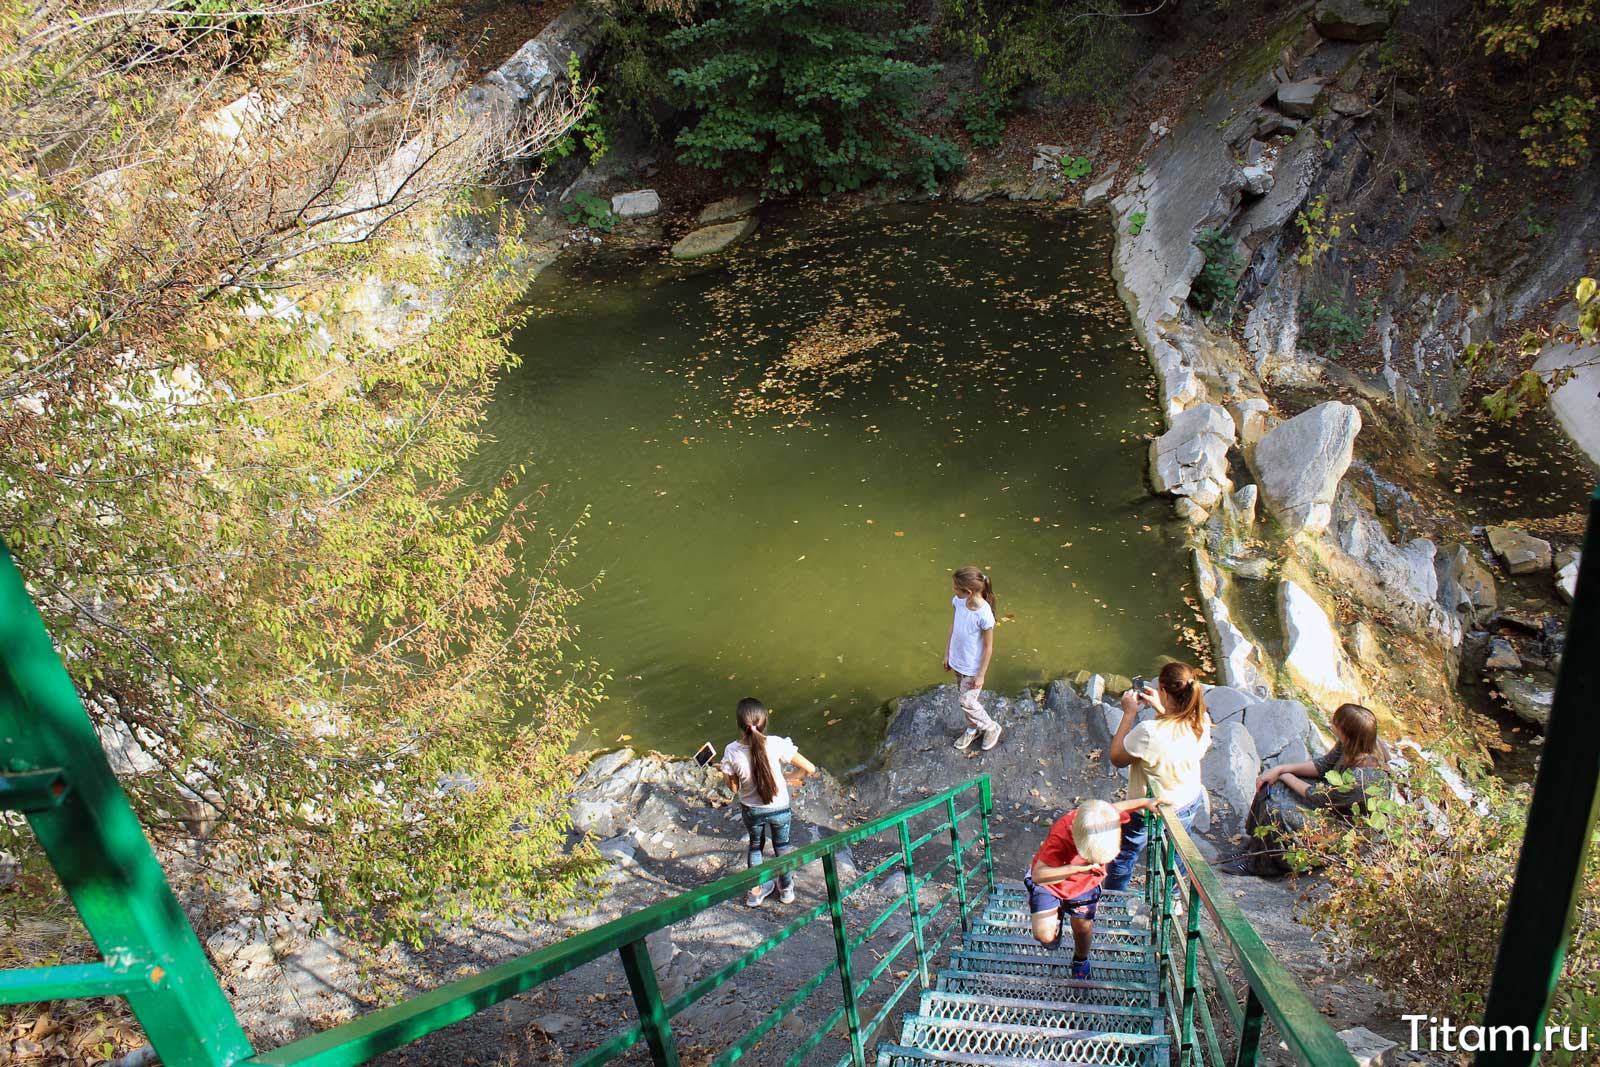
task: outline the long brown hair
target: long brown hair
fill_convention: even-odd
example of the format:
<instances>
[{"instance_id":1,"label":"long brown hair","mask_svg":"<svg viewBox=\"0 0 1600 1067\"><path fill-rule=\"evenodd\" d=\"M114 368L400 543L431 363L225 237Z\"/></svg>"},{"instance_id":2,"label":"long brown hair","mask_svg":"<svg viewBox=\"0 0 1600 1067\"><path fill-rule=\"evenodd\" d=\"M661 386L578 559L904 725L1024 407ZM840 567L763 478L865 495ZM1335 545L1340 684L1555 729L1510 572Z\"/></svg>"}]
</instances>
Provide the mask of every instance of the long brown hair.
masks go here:
<instances>
[{"instance_id":1,"label":"long brown hair","mask_svg":"<svg viewBox=\"0 0 1600 1067\"><path fill-rule=\"evenodd\" d=\"M750 755L752 782L758 795L764 804L770 803L778 794L778 785L768 758L764 732L768 723L768 711L762 702L751 696L740 701L737 707L737 721Z\"/></svg>"},{"instance_id":2,"label":"long brown hair","mask_svg":"<svg viewBox=\"0 0 1600 1067\"><path fill-rule=\"evenodd\" d=\"M996 610L996 601L990 580L978 567L969 565L957 569L953 574L954 584L959 591L969 597L979 595L986 601L992 611Z\"/></svg>"},{"instance_id":3,"label":"long brown hair","mask_svg":"<svg viewBox=\"0 0 1600 1067\"><path fill-rule=\"evenodd\" d=\"M1164 665L1158 676L1159 687L1173 699L1178 709L1170 712L1163 711L1165 716L1178 719L1192 730L1196 737L1204 737L1207 729L1207 712L1202 688L1189 664L1174 661Z\"/></svg>"},{"instance_id":4,"label":"long brown hair","mask_svg":"<svg viewBox=\"0 0 1600 1067\"><path fill-rule=\"evenodd\" d=\"M1371 710L1358 704L1346 703L1337 708L1332 718L1332 724L1339 735L1342 753L1339 769L1348 769L1359 765L1366 757L1371 756L1381 761L1387 760L1387 749L1379 739L1377 718Z\"/></svg>"}]
</instances>

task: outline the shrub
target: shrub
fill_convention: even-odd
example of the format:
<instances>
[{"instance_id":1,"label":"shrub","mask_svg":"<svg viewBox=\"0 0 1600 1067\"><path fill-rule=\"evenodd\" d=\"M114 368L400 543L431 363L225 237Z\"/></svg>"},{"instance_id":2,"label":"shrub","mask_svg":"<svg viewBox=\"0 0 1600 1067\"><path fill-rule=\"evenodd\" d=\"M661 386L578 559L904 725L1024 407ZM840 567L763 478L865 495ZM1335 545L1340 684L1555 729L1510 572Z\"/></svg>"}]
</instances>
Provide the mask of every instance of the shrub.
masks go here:
<instances>
[{"instance_id":1,"label":"shrub","mask_svg":"<svg viewBox=\"0 0 1600 1067\"><path fill-rule=\"evenodd\" d=\"M714 0L705 8L703 21L672 31L667 42L687 60L669 73L673 83L684 90L695 119L677 136L683 162L724 174L730 183L748 183L780 195L814 188L824 193L857 189L875 180L904 181L927 188L961 163L958 151L948 140L919 132L910 125L936 69L895 56L923 35L925 28L879 29L903 10L898 0Z\"/></svg>"},{"instance_id":2,"label":"shrub","mask_svg":"<svg viewBox=\"0 0 1600 1067\"><path fill-rule=\"evenodd\" d=\"M1409 1011L1469 1020L1481 1016L1527 819L1527 789L1510 790L1489 779L1473 785L1490 814L1483 815L1447 794L1432 771L1411 777L1412 804L1397 804L1385 798L1371 801L1372 812L1352 827L1333 820L1312 821L1289 856L1298 866L1325 865L1329 891L1318 895L1301 919L1319 930L1331 948L1400 999ZM1555 992L1550 1018L1553 1025L1578 1024L1600 1017L1600 848L1591 843L1573 923L1569 952ZM1553 1047L1550 1063L1578 1063L1571 1053Z\"/></svg>"},{"instance_id":3,"label":"shrub","mask_svg":"<svg viewBox=\"0 0 1600 1067\"><path fill-rule=\"evenodd\" d=\"M1219 309L1230 309L1237 289L1237 272L1244 262L1237 252L1235 241L1214 228L1201 231L1195 242L1205 257L1204 265L1192 284L1189 300L1209 317Z\"/></svg>"},{"instance_id":4,"label":"shrub","mask_svg":"<svg viewBox=\"0 0 1600 1067\"><path fill-rule=\"evenodd\" d=\"M1106 103L1119 88L1118 74L1128 67L1130 33L1122 7L1108 0L1073 0L1064 4L1041 0L946 0L941 35L962 45L983 65L983 88L1009 103L1023 89L1033 84L1056 96Z\"/></svg>"},{"instance_id":5,"label":"shrub","mask_svg":"<svg viewBox=\"0 0 1600 1067\"><path fill-rule=\"evenodd\" d=\"M1310 299L1301 307L1301 337L1330 357L1336 357L1341 349L1357 343L1365 336L1373 318L1374 310L1371 299L1358 300L1352 304L1345 299L1341 293L1319 295Z\"/></svg>"},{"instance_id":6,"label":"shrub","mask_svg":"<svg viewBox=\"0 0 1600 1067\"><path fill-rule=\"evenodd\" d=\"M604 232L610 232L619 219L611 209L609 199L591 192L581 190L575 192L570 200L564 203L561 208L564 215L570 223L587 227Z\"/></svg>"}]
</instances>

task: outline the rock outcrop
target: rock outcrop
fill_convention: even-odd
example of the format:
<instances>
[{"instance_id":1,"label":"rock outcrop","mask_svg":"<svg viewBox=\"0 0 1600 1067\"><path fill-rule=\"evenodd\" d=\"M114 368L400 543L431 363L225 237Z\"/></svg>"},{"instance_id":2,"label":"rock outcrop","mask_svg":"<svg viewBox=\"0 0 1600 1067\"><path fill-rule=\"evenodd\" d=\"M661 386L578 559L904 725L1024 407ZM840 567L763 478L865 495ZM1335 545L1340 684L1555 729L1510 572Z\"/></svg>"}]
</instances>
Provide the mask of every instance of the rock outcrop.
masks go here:
<instances>
[{"instance_id":1,"label":"rock outcrop","mask_svg":"<svg viewBox=\"0 0 1600 1067\"><path fill-rule=\"evenodd\" d=\"M1377 41L1386 34L1393 20L1392 8L1379 4L1371 4L1358 0L1319 0L1314 9L1312 19L1318 33L1332 40L1355 42Z\"/></svg>"},{"instance_id":2,"label":"rock outcrop","mask_svg":"<svg viewBox=\"0 0 1600 1067\"><path fill-rule=\"evenodd\" d=\"M1437 589L1439 602L1445 611L1455 616L1466 626L1481 625L1493 614L1498 605L1495 581L1489 570L1466 544L1458 544L1436 556Z\"/></svg>"},{"instance_id":3,"label":"rock outcrop","mask_svg":"<svg viewBox=\"0 0 1600 1067\"><path fill-rule=\"evenodd\" d=\"M1359 681L1348 661L1339 638L1323 609L1311 595L1294 581L1284 581L1279 588L1279 607L1285 642L1284 669L1289 678L1322 706L1330 708L1346 702L1359 702L1361 698Z\"/></svg>"},{"instance_id":4,"label":"rock outcrop","mask_svg":"<svg viewBox=\"0 0 1600 1067\"><path fill-rule=\"evenodd\" d=\"M1269 429L1256 445L1253 460L1261 496L1269 511L1291 532L1319 533L1327 528L1332 518L1332 506L1340 480L1351 463L1354 442L1361 426L1360 414L1352 405L1329 400Z\"/></svg>"},{"instance_id":5,"label":"rock outcrop","mask_svg":"<svg viewBox=\"0 0 1600 1067\"><path fill-rule=\"evenodd\" d=\"M1235 427L1230 415L1218 405L1202 404L1181 412L1172 419L1170 429L1150 444L1151 477L1156 491L1189 498L1199 507L1207 509L1214 507L1231 487L1227 472L1227 454L1235 440Z\"/></svg>"}]
</instances>

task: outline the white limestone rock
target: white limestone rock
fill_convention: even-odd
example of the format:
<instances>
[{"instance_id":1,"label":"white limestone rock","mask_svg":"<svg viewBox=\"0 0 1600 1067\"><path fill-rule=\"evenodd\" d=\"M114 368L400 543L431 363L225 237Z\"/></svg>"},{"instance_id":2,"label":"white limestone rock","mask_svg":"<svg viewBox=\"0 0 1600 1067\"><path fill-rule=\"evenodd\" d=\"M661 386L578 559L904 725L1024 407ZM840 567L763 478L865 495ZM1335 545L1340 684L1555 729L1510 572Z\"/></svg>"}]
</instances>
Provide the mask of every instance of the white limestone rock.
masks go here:
<instances>
[{"instance_id":1,"label":"white limestone rock","mask_svg":"<svg viewBox=\"0 0 1600 1067\"><path fill-rule=\"evenodd\" d=\"M1202 760L1202 777L1205 787L1217 798L1221 799L1237 815L1242 817L1248 810L1254 791L1254 783L1260 769L1260 762L1254 738L1242 722L1233 719L1213 727L1211 746Z\"/></svg>"},{"instance_id":2,"label":"white limestone rock","mask_svg":"<svg viewBox=\"0 0 1600 1067\"><path fill-rule=\"evenodd\" d=\"M1290 679L1321 705L1331 708L1343 703L1361 701L1359 680L1346 657L1340 640L1323 609L1311 595L1293 581L1283 581L1279 587L1279 606L1285 641L1284 668Z\"/></svg>"},{"instance_id":3,"label":"white limestone rock","mask_svg":"<svg viewBox=\"0 0 1600 1067\"><path fill-rule=\"evenodd\" d=\"M1361 427L1361 416L1355 407L1335 400L1312 408L1274 427L1261 438L1252 454L1261 496L1268 509L1291 532L1319 533L1328 528L1337 487L1351 461L1354 441Z\"/></svg>"},{"instance_id":4,"label":"white limestone rock","mask_svg":"<svg viewBox=\"0 0 1600 1067\"><path fill-rule=\"evenodd\" d=\"M1459 544L1437 555L1435 559L1438 601L1442 609L1466 625L1481 625L1494 613L1498 605L1495 581L1488 568L1481 563L1472 549L1465 545Z\"/></svg>"},{"instance_id":5,"label":"white limestone rock","mask_svg":"<svg viewBox=\"0 0 1600 1067\"><path fill-rule=\"evenodd\" d=\"M1576 594L1576 584L1581 558L1581 553L1574 553L1572 559L1557 570L1555 582L1558 593L1569 604L1574 601Z\"/></svg>"},{"instance_id":6,"label":"white limestone rock","mask_svg":"<svg viewBox=\"0 0 1600 1067\"><path fill-rule=\"evenodd\" d=\"M616 194L611 199L611 211L622 219L644 218L657 214L661 209L661 199L654 189L644 189Z\"/></svg>"},{"instance_id":7,"label":"white limestone rock","mask_svg":"<svg viewBox=\"0 0 1600 1067\"><path fill-rule=\"evenodd\" d=\"M1227 474L1227 453L1236 438L1233 419L1222 407L1212 404L1201 404L1175 415L1169 430L1150 444L1151 477L1157 492L1189 497L1197 506L1210 510L1232 486Z\"/></svg>"},{"instance_id":8,"label":"white limestone rock","mask_svg":"<svg viewBox=\"0 0 1600 1067\"><path fill-rule=\"evenodd\" d=\"M1517 528L1505 526L1489 526L1486 532L1491 549L1512 575L1522 575L1536 573L1551 569L1553 554L1550 543Z\"/></svg>"}]
</instances>

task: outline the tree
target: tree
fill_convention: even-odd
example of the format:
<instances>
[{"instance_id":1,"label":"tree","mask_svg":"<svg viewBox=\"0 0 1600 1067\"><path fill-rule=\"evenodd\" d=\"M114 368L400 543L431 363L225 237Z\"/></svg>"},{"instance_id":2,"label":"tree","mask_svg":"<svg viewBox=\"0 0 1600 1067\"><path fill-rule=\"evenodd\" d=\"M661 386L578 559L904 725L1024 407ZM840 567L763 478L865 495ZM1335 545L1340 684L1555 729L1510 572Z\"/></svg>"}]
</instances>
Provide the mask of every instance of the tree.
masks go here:
<instances>
[{"instance_id":1,"label":"tree","mask_svg":"<svg viewBox=\"0 0 1600 1067\"><path fill-rule=\"evenodd\" d=\"M1551 394L1573 378L1578 368L1593 365L1600 356L1595 356L1554 370L1542 371L1530 367L1511 374L1509 381L1484 396L1482 404L1491 417L1503 421L1515 418L1531 406L1543 404ZM1523 362L1535 359L1546 345L1560 343L1591 345L1600 339L1600 282L1586 277L1575 283L1573 321L1548 329L1526 331L1517 341L1514 354ZM1464 364L1470 375L1481 375L1504 369L1501 349L1492 342L1473 343L1466 348Z\"/></svg>"},{"instance_id":2,"label":"tree","mask_svg":"<svg viewBox=\"0 0 1600 1067\"><path fill-rule=\"evenodd\" d=\"M494 375L511 360L502 340L515 281L505 268L514 249L453 257L437 251L440 227L466 212L469 189L504 157L552 144L583 107L579 97L529 117L467 98L428 54L383 67L360 59L324 8L288 0L229 5L72 7L57 0L0 0L0 526L100 731L123 754L129 790L151 834L222 883L248 882L262 902L317 901L329 923L378 938L413 937L479 908L556 907L571 899L588 859L564 852L568 748L596 685L573 655L560 567L573 551L570 530L551 536L511 501L516 472L484 491L460 484ZM0 847L35 860L25 831L0 824Z\"/></svg>"},{"instance_id":3,"label":"tree","mask_svg":"<svg viewBox=\"0 0 1600 1067\"><path fill-rule=\"evenodd\" d=\"M1600 88L1589 75L1600 60L1600 0L1485 0L1478 38L1486 56L1500 55L1529 73L1539 83L1528 123L1521 128L1524 156L1532 166L1543 169L1572 170L1586 163L1594 152L1590 140L1600 106Z\"/></svg>"},{"instance_id":4,"label":"tree","mask_svg":"<svg viewBox=\"0 0 1600 1067\"><path fill-rule=\"evenodd\" d=\"M687 94L694 119L677 137L684 163L725 173L731 181L756 185L774 193L851 191L879 179L929 187L960 163L952 143L913 128L920 100L936 69L895 56L923 34L926 28L884 29L878 23L901 14L900 0L714 0L702 8L702 20L671 32L667 43L687 59L669 75Z\"/></svg>"}]
</instances>

